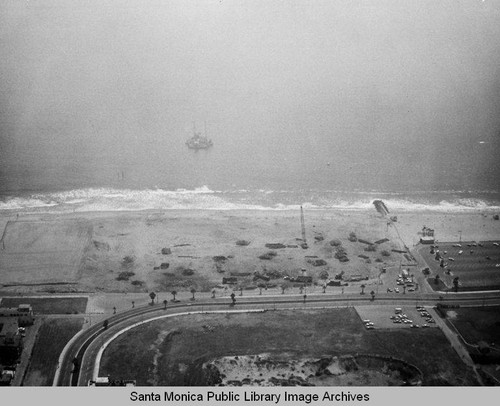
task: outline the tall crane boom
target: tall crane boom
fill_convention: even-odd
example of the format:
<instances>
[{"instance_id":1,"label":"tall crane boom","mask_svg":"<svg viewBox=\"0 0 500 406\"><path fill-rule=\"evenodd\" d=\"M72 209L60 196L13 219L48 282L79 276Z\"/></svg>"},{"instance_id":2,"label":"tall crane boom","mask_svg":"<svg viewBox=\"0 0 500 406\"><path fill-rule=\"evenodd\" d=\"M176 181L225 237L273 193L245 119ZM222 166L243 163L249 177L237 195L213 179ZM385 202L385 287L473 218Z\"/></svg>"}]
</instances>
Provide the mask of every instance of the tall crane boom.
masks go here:
<instances>
[{"instance_id":1,"label":"tall crane boom","mask_svg":"<svg viewBox=\"0 0 500 406\"><path fill-rule=\"evenodd\" d=\"M306 242L305 224L304 217L303 208L304 207L300 206L301 214L301 225L302 237L302 241L303 241L301 245L303 249L304 249L308 248L307 241Z\"/></svg>"}]
</instances>

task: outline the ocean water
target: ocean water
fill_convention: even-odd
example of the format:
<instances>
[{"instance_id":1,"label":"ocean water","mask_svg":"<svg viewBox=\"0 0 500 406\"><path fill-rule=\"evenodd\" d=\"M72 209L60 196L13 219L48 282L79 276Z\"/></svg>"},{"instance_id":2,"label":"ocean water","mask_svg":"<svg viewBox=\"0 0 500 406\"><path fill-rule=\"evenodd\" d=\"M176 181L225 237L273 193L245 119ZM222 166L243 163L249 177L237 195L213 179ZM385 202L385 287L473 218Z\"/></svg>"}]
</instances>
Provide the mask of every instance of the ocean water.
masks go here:
<instances>
[{"instance_id":1,"label":"ocean water","mask_svg":"<svg viewBox=\"0 0 500 406\"><path fill-rule=\"evenodd\" d=\"M500 99L498 76L500 61L500 5L489 1L440 2L387 0L373 5L366 2L248 1L214 2L195 1L143 2L131 0L123 7L107 1L90 1L77 7L54 0L39 2L6 2L0 6L0 53L0 211L76 211L170 209L293 209L302 205L311 209L334 208L350 210L370 208L374 199L385 200L390 210L437 210L496 211L500 206ZM193 125L215 141L210 151L188 150L184 142L192 135Z\"/></svg>"}]
</instances>

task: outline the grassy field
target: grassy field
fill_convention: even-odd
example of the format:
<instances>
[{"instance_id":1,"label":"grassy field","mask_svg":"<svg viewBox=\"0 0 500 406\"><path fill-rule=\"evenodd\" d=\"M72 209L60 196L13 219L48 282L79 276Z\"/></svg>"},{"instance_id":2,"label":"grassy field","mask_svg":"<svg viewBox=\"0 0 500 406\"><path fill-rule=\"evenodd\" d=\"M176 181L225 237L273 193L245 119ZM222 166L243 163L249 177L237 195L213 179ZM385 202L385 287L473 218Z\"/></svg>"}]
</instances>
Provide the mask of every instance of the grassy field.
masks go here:
<instances>
[{"instance_id":1,"label":"grassy field","mask_svg":"<svg viewBox=\"0 0 500 406\"><path fill-rule=\"evenodd\" d=\"M500 348L500 307L496 306L486 306L488 307L460 308L452 310L457 315L450 320L467 342L471 344L476 344L480 341L484 341L490 345Z\"/></svg>"},{"instance_id":2,"label":"grassy field","mask_svg":"<svg viewBox=\"0 0 500 406\"><path fill-rule=\"evenodd\" d=\"M487 241L480 243L484 246L472 246L472 242L462 242L460 247L454 247L452 243L439 243L439 249L448 265L447 269L451 270L451 275L445 275L445 269L440 267L439 261L435 260L434 255L430 253L431 246L424 246L419 249L420 253L425 260L432 272L431 278L437 275L445 281L449 288L453 288L452 279L459 276L460 285L459 289L465 290L490 289L498 289L500 286L500 268L496 266L500 261L500 247L493 245L493 241Z\"/></svg>"},{"instance_id":3,"label":"grassy field","mask_svg":"<svg viewBox=\"0 0 500 406\"><path fill-rule=\"evenodd\" d=\"M89 298L83 297L70 298L72 297L65 298L61 297L55 298L46 297L48 298L3 298L0 303L1 307L16 307L20 304L30 304L32 307L35 314L76 314L85 313L88 299Z\"/></svg>"},{"instance_id":4,"label":"grassy field","mask_svg":"<svg viewBox=\"0 0 500 406\"><path fill-rule=\"evenodd\" d=\"M254 314L231 314L197 315L154 321L131 331L117 338L105 351L101 365L100 375L109 375L117 379L136 379L139 385L193 386L206 384L201 366L204 362L223 356L251 355L268 353L278 356L285 354L289 357L320 357L324 355L373 354L398 357L420 368L424 376L424 385L476 385L475 378L462 362L439 329L386 329L366 330L355 310L351 308L316 311L283 311Z\"/></svg>"},{"instance_id":5,"label":"grassy field","mask_svg":"<svg viewBox=\"0 0 500 406\"><path fill-rule=\"evenodd\" d=\"M65 345L82 327L83 318L64 319L46 319L38 332L37 340L34 346L29 365L23 382L23 386L51 386L53 381L54 376L59 356Z\"/></svg>"}]
</instances>

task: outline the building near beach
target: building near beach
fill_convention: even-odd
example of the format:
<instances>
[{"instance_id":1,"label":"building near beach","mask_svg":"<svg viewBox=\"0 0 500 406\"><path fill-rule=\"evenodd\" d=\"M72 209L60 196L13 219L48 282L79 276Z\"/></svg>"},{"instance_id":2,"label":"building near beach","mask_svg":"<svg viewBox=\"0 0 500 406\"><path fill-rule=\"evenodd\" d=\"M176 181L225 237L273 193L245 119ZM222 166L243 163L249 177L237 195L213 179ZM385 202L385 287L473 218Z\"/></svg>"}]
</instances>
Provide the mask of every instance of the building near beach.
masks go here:
<instances>
[{"instance_id":1,"label":"building near beach","mask_svg":"<svg viewBox=\"0 0 500 406\"><path fill-rule=\"evenodd\" d=\"M423 226L422 233L421 231L422 236L420 239L420 243L425 244L434 244L435 242L434 233L434 229L429 228L425 226Z\"/></svg>"}]
</instances>

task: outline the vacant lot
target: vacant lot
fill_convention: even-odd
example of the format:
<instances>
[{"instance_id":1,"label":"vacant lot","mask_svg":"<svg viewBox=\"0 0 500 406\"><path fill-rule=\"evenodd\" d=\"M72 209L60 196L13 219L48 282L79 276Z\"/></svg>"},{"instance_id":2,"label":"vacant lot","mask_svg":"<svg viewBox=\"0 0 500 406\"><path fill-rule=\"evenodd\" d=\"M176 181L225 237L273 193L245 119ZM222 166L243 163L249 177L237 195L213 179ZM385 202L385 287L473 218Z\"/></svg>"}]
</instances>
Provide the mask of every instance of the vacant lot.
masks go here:
<instances>
[{"instance_id":1,"label":"vacant lot","mask_svg":"<svg viewBox=\"0 0 500 406\"><path fill-rule=\"evenodd\" d=\"M38 337L33 349L30 363L27 370L23 384L25 386L51 386L54 378L59 356L67 342L82 328L83 318L72 318L70 319L46 319L38 332Z\"/></svg>"},{"instance_id":2,"label":"vacant lot","mask_svg":"<svg viewBox=\"0 0 500 406\"><path fill-rule=\"evenodd\" d=\"M480 341L484 341L490 345L500 349L500 307L496 306L489 306L485 307L463 308L453 309L454 317L449 319L468 343L472 344L476 344Z\"/></svg>"},{"instance_id":3,"label":"vacant lot","mask_svg":"<svg viewBox=\"0 0 500 406\"><path fill-rule=\"evenodd\" d=\"M6 227L4 240L5 248L0 251L0 267L2 271L2 284L7 286L14 285L35 285L43 283L58 283L65 282L70 283L76 281L84 250L90 241L92 233L92 226L88 221L80 220L73 220L69 221L22 221L8 222Z\"/></svg>"},{"instance_id":4,"label":"vacant lot","mask_svg":"<svg viewBox=\"0 0 500 406\"><path fill-rule=\"evenodd\" d=\"M420 368L424 376L424 385L476 385L476 380L450 346L440 329L404 329L366 330L355 310L350 308L318 311L281 311L264 313L195 315L154 321L130 331L116 339L106 350L101 364L100 375L109 375L117 379L136 379L139 385L190 386L206 384L206 377L202 370L203 363L223 356L269 354L278 357L285 355L289 358L320 357L324 355L375 354L397 357Z\"/></svg>"},{"instance_id":5,"label":"vacant lot","mask_svg":"<svg viewBox=\"0 0 500 406\"><path fill-rule=\"evenodd\" d=\"M84 297L68 298L61 297L55 298L5 298L1 300L0 305L3 307L9 307L14 308L21 304L30 304L32 307L35 314L74 314L85 313L87 304L88 298Z\"/></svg>"},{"instance_id":6,"label":"vacant lot","mask_svg":"<svg viewBox=\"0 0 500 406\"><path fill-rule=\"evenodd\" d=\"M432 247L428 246L421 247L419 251L431 269L433 277L438 274L445 282L449 289L453 287L452 279L459 276L460 285L461 289L465 290L484 289L496 289L500 288L500 267L495 266L500 263L500 247L493 245L494 241L484 241L480 243L484 246L472 246L472 242L462 242L460 247L454 247L452 243L439 243L439 250L448 265L446 269L440 267L440 262L435 259L435 255L430 253ZM451 276L444 273L447 268L451 271Z\"/></svg>"},{"instance_id":7,"label":"vacant lot","mask_svg":"<svg viewBox=\"0 0 500 406\"><path fill-rule=\"evenodd\" d=\"M481 369L497 379L496 386L500 380L500 371L499 367L500 361L500 307L496 306L487 306L489 307L464 308L454 309L449 311L449 320L459 332L467 343L477 346L481 341L487 344L490 348L487 354L481 355L477 348L469 347L469 351L475 361L481 363Z\"/></svg>"}]
</instances>

